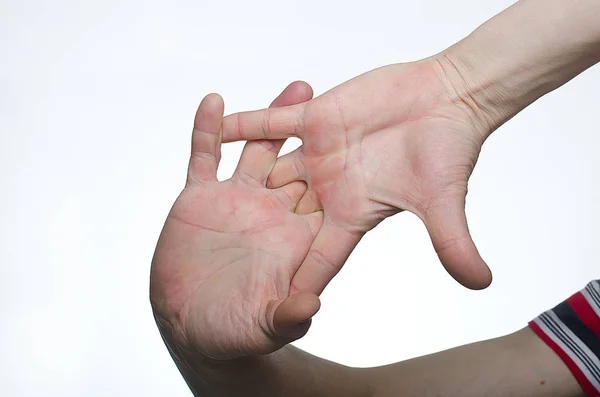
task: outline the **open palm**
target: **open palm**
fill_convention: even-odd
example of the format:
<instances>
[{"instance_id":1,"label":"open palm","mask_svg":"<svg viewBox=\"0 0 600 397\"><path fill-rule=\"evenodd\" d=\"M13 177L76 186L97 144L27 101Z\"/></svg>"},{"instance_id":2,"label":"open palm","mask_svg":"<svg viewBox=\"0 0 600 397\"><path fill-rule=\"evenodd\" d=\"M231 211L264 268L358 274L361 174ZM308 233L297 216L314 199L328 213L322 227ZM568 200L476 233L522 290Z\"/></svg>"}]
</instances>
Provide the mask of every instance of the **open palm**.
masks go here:
<instances>
[{"instance_id":1,"label":"open palm","mask_svg":"<svg viewBox=\"0 0 600 397\"><path fill-rule=\"evenodd\" d=\"M218 95L209 95L201 103L195 121L187 185L176 201L165 223L153 260L151 278L151 298L157 318L169 325L176 341L184 349L191 349L212 358L226 359L255 354L266 354L303 335L310 325L310 319L320 307L316 295L304 293L291 295L290 286L292 278L305 257L322 222L322 212L300 215L293 212L307 188L303 182L296 182L278 189L269 189L264 185L275 162L280 143L252 142L247 144L234 176L226 181L218 182L216 172L220 155L223 102ZM295 84L287 88L274 104L280 105L309 100L313 93L305 85Z\"/></svg>"},{"instance_id":2,"label":"open palm","mask_svg":"<svg viewBox=\"0 0 600 397\"><path fill-rule=\"evenodd\" d=\"M278 139L294 136L302 138L302 146L295 151L280 158L269 179L269 187L280 187L297 180L307 181L308 189L296 211L303 214L323 208L325 216L324 223L306 259L292 281L294 289L319 294L339 270L362 236L385 218L403 210L412 211L424 221L443 266L463 285L473 288L486 287L491 280L491 275L470 237L464 210L467 184L483 143L485 126L461 99L454 97L440 63L434 60L426 60L416 63L393 65L369 72L345 83L306 103L282 108L240 113L225 117L223 129L224 141L263 139Z\"/></svg>"}]
</instances>

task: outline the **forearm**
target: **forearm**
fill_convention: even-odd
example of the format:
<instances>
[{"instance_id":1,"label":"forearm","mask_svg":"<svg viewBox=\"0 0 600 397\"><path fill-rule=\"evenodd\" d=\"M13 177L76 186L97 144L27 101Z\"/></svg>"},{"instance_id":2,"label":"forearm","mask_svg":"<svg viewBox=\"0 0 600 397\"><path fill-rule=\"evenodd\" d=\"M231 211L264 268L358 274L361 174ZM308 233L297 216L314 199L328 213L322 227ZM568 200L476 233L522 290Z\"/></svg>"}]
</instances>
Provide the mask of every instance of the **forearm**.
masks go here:
<instances>
[{"instance_id":1,"label":"forearm","mask_svg":"<svg viewBox=\"0 0 600 397\"><path fill-rule=\"evenodd\" d=\"M457 100L480 115L488 133L493 132L496 128L543 95L559 87L583 71L600 61L600 0L521 0L482 25L470 35L436 57L450 79Z\"/></svg>"},{"instance_id":2,"label":"forearm","mask_svg":"<svg viewBox=\"0 0 600 397\"><path fill-rule=\"evenodd\" d=\"M451 397L500 397L517 396L540 397L579 397L584 395L574 377L556 354L541 341L528 327L518 332L504 337L476 343L391 365L368 370L371 381L377 386L374 397L434 397L438 396Z\"/></svg>"},{"instance_id":3,"label":"forearm","mask_svg":"<svg viewBox=\"0 0 600 397\"><path fill-rule=\"evenodd\" d=\"M447 397L479 397L483 395L491 397L502 397L516 395L526 395L530 397L579 397L584 395L574 377L558 356L528 328L504 337L476 343L382 367L363 369L349 368L311 355L289 345L270 355L251 357L230 361L216 361L183 349L173 338L166 324L157 321L164 340L173 358L194 395L205 397L238 397L251 395L255 397L338 397L422 397L443 395Z\"/></svg>"},{"instance_id":4,"label":"forearm","mask_svg":"<svg viewBox=\"0 0 600 397\"><path fill-rule=\"evenodd\" d=\"M174 340L168 324L156 319L163 338L180 371L194 395L205 397L366 397L372 396L366 370L347 367L317 357L289 345L269 355L249 357L228 361L216 361L194 352L186 350Z\"/></svg>"}]
</instances>

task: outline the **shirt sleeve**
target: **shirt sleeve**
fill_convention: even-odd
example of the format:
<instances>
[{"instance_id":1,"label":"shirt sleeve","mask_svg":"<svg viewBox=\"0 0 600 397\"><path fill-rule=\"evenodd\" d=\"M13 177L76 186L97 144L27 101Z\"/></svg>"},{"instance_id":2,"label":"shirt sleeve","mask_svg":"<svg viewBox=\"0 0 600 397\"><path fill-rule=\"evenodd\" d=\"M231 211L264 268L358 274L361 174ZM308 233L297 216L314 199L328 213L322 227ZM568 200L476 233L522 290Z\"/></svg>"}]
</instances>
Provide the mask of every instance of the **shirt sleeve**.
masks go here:
<instances>
[{"instance_id":1,"label":"shirt sleeve","mask_svg":"<svg viewBox=\"0 0 600 397\"><path fill-rule=\"evenodd\" d=\"M529 323L530 327L563 361L572 373L586 394L592 397L600 397L600 279L589 283L585 288L554 308L543 313Z\"/></svg>"}]
</instances>

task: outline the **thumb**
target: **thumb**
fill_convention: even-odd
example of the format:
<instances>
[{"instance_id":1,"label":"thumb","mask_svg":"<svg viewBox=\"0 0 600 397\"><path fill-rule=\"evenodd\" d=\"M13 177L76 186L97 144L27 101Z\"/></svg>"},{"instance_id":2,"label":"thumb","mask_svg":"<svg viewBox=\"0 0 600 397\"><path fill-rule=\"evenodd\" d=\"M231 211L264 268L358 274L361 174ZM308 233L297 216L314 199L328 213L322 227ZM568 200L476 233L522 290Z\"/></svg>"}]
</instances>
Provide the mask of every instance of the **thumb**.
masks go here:
<instances>
[{"instance_id":1,"label":"thumb","mask_svg":"<svg viewBox=\"0 0 600 397\"><path fill-rule=\"evenodd\" d=\"M311 323L311 318L317 313L320 308L320 301L317 295L306 292L299 292L279 301L274 301L270 303L276 305L273 316L272 323L272 330L276 336L284 340L289 343L302 337L307 333Z\"/></svg>"},{"instance_id":2,"label":"thumb","mask_svg":"<svg viewBox=\"0 0 600 397\"><path fill-rule=\"evenodd\" d=\"M488 287L493 279L490 269L481 257L472 239L468 228L465 211L465 195L460 194L439 200L429 207L422 218L430 236L434 247L443 266L454 279L465 287L476 290Z\"/></svg>"}]
</instances>

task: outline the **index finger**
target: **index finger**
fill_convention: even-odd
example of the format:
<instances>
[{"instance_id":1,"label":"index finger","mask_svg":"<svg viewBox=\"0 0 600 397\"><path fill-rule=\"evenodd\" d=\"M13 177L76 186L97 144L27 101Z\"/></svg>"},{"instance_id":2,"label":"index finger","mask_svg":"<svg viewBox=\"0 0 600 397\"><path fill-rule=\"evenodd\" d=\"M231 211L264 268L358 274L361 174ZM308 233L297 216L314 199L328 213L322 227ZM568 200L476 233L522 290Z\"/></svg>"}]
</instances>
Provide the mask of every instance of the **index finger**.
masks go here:
<instances>
[{"instance_id":1,"label":"index finger","mask_svg":"<svg viewBox=\"0 0 600 397\"><path fill-rule=\"evenodd\" d=\"M285 139L291 137L301 137L304 130L304 112L306 107L306 103L278 108L271 108L255 111L237 113L227 116L223 120L223 143L246 140L271 139Z\"/></svg>"},{"instance_id":2,"label":"index finger","mask_svg":"<svg viewBox=\"0 0 600 397\"><path fill-rule=\"evenodd\" d=\"M223 99L217 94L208 94L202 101L196 113L192 135L191 155L188 170L188 183L192 182L207 181L216 181L217 177L216 175L221 153L220 149L221 147L220 130L224 106Z\"/></svg>"}]
</instances>

